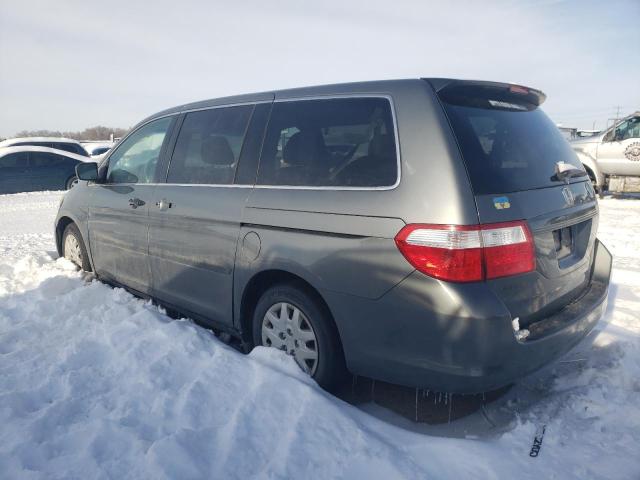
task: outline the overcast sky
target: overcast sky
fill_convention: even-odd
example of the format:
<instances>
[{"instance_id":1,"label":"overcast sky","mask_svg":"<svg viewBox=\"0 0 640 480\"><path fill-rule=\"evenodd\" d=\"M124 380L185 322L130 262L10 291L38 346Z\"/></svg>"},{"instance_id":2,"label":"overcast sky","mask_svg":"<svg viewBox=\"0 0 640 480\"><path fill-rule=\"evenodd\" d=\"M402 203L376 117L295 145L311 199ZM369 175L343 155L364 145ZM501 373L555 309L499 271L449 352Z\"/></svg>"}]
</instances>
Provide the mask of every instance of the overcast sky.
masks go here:
<instances>
[{"instance_id":1,"label":"overcast sky","mask_svg":"<svg viewBox=\"0 0 640 480\"><path fill-rule=\"evenodd\" d=\"M320 1L284 0L219 2L213 1L64 1L0 0L0 138L25 129L79 130L91 126L130 127L144 117L162 109L190 101L256 91L346 81L427 76L459 77L513 82L542 89L549 96L544 108L554 121L584 128L603 127L619 105L623 114L640 109L640 1L503 1L453 2L356 0Z\"/></svg>"}]
</instances>

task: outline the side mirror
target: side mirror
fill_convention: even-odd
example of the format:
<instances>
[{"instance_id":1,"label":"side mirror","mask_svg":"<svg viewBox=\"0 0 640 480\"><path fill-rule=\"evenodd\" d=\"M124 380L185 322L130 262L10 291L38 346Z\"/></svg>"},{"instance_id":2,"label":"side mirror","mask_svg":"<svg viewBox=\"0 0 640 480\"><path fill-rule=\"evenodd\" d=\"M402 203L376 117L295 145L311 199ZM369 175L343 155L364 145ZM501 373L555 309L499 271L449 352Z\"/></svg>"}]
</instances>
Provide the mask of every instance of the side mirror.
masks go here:
<instances>
[{"instance_id":1,"label":"side mirror","mask_svg":"<svg viewBox=\"0 0 640 480\"><path fill-rule=\"evenodd\" d=\"M91 162L84 162L76 165L75 169L77 178L80 180L89 181L97 181L99 177L98 172L97 163Z\"/></svg>"}]
</instances>

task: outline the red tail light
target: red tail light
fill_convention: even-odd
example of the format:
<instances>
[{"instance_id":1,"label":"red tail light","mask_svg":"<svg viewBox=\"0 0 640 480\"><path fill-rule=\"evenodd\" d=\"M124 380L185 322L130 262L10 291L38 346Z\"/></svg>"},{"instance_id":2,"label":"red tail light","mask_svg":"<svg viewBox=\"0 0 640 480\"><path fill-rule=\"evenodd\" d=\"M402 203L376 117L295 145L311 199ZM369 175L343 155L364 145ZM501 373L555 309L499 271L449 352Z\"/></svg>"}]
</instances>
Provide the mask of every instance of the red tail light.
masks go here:
<instances>
[{"instance_id":1,"label":"red tail light","mask_svg":"<svg viewBox=\"0 0 640 480\"><path fill-rule=\"evenodd\" d=\"M442 280L457 282L472 282L524 273L535 269L534 241L525 221L511 222L471 226L415 224L406 225L396 236L395 241L399 250L414 267L423 273Z\"/></svg>"},{"instance_id":2,"label":"red tail light","mask_svg":"<svg viewBox=\"0 0 640 480\"><path fill-rule=\"evenodd\" d=\"M516 85L511 85L509 89L510 93L523 94L529 94L529 90L528 88Z\"/></svg>"}]
</instances>

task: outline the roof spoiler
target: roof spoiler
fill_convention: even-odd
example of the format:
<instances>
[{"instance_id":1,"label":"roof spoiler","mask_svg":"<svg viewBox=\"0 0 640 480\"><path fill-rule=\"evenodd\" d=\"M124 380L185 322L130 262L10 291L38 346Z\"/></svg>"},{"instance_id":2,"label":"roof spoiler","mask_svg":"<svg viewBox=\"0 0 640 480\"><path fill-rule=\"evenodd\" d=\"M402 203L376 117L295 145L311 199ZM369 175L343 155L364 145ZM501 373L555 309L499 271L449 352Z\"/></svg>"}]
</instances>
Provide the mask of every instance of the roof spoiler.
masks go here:
<instances>
[{"instance_id":1,"label":"roof spoiler","mask_svg":"<svg viewBox=\"0 0 640 480\"><path fill-rule=\"evenodd\" d=\"M444 97L450 96L481 97L485 97L490 91L492 94L499 93L502 98L509 98L519 102L527 103L535 107L539 106L546 100L546 96L542 91L521 85L498 82L467 80L459 80L439 78L425 78L431 85L439 96Z\"/></svg>"}]
</instances>

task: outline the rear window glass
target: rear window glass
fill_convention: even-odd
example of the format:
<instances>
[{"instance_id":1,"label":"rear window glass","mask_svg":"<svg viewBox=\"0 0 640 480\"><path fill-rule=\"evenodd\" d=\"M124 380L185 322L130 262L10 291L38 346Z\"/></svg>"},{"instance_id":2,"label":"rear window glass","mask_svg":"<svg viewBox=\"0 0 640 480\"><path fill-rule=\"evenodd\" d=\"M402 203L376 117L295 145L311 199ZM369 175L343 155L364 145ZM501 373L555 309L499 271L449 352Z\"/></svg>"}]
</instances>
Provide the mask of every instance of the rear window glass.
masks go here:
<instances>
[{"instance_id":1,"label":"rear window glass","mask_svg":"<svg viewBox=\"0 0 640 480\"><path fill-rule=\"evenodd\" d=\"M393 186L398 176L396 146L390 102L383 98L346 98L338 99L275 102L268 126L260 161L258 184L267 185L299 186L372 187Z\"/></svg>"},{"instance_id":2,"label":"rear window glass","mask_svg":"<svg viewBox=\"0 0 640 480\"><path fill-rule=\"evenodd\" d=\"M54 142L51 146L55 149L66 151L72 153L79 153L77 147L73 144L61 142Z\"/></svg>"},{"instance_id":3,"label":"rear window glass","mask_svg":"<svg viewBox=\"0 0 640 480\"><path fill-rule=\"evenodd\" d=\"M489 98L468 100L458 97L454 100L444 99L443 104L459 145L475 194L493 194L541 188L563 184L564 180L556 177L556 163L563 162L584 171L583 167L570 146L559 130L540 109L530 104L519 104L517 101L500 96L493 100ZM571 182L584 181L585 174L569 178Z\"/></svg>"},{"instance_id":4,"label":"rear window glass","mask_svg":"<svg viewBox=\"0 0 640 480\"><path fill-rule=\"evenodd\" d=\"M65 151L83 156L88 156L87 152L81 145L73 143L63 142L53 143L53 148L59 149Z\"/></svg>"}]
</instances>

